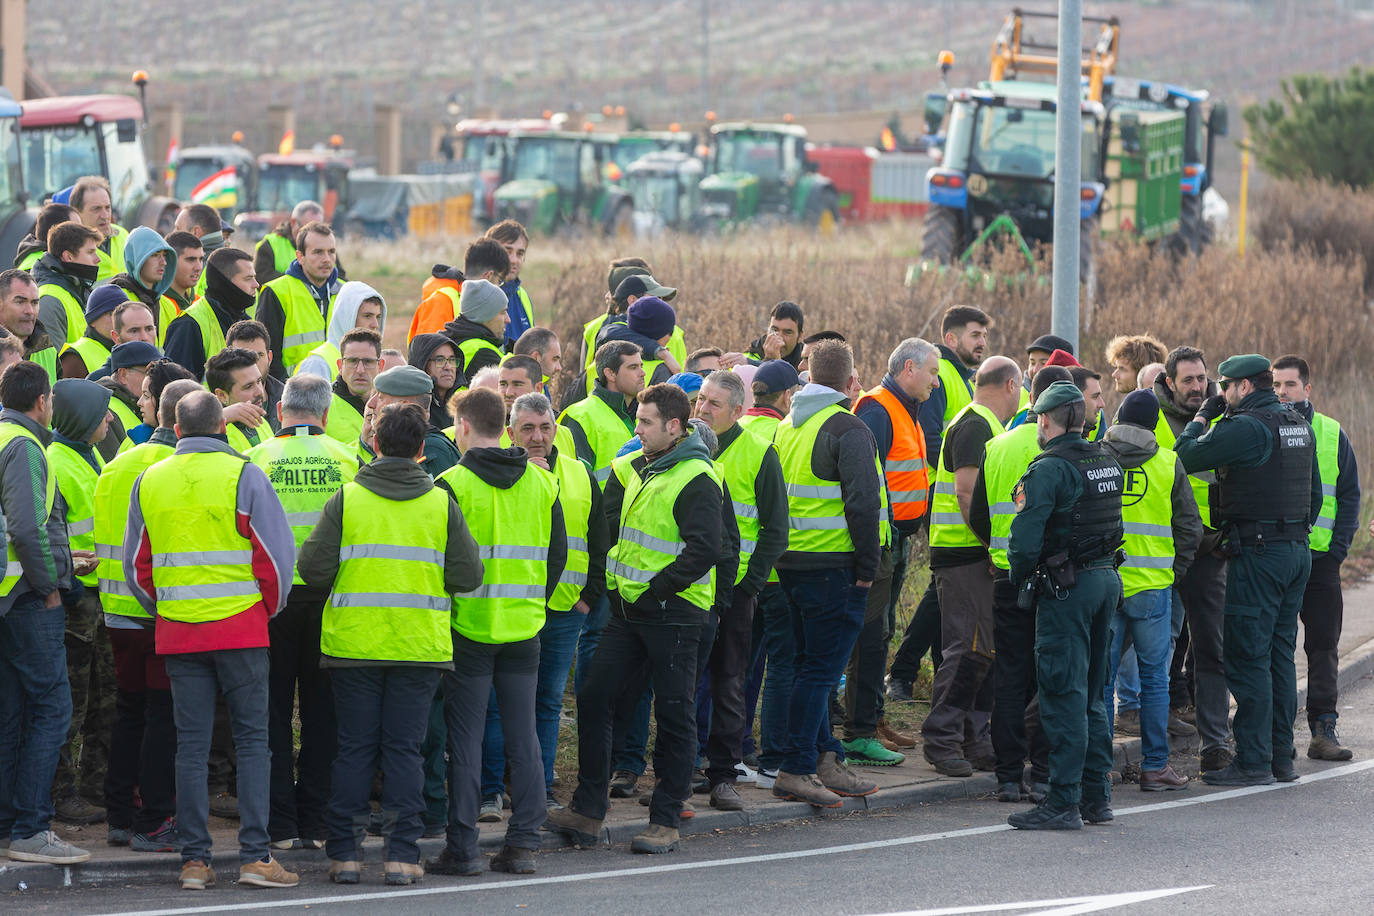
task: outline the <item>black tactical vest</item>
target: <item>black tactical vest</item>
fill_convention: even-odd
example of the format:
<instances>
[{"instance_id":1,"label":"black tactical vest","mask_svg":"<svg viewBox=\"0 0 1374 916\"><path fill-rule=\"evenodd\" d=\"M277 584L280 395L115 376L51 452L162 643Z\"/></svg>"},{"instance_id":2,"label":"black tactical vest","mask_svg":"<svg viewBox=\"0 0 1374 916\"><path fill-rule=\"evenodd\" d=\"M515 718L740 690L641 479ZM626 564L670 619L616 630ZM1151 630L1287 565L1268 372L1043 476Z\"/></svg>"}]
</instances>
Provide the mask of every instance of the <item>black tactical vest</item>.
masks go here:
<instances>
[{"instance_id":1,"label":"black tactical vest","mask_svg":"<svg viewBox=\"0 0 1374 916\"><path fill-rule=\"evenodd\" d=\"M1074 506L1057 507L1051 516L1046 534L1044 556L1048 557L1066 549L1075 562L1081 565L1111 557L1123 543L1122 500L1125 478L1120 466L1108 450L1099 443L1062 437L1034 460L1039 461L1049 457L1062 459L1082 478L1082 494Z\"/></svg>"},{"instance_id":2,"label":"black tactical vest","mask_svg":"<svg viewBox=\"0 0 1374 916\"><path fill-rule=\"evenodd\" d=\"M1221 528L1221 522L1282 522L1297 526L1305 533L1312 499L1311 480L1312 466L1315 459L1315 436L1309 423L1295 409L1279 404L1238 412L1232 416L1249 416L1264 424L1272 441L1268 461L1256 467L1227 467L1217 469L1218 485L1212 489L1214 524Z\"/></svg>"}]
</instances>

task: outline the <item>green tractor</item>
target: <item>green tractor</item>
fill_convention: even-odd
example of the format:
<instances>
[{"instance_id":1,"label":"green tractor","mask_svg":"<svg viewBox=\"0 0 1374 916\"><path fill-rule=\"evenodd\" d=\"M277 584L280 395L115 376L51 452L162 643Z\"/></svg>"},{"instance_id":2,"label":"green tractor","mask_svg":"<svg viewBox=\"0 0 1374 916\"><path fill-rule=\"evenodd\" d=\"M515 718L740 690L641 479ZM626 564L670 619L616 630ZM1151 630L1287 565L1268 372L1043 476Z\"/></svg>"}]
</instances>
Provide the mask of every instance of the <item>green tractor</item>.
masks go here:
<instances>
[{"instance_id":1,"label":"green tractor","mask_svg":"<svg viewBox=\"0 0 1374 916\"><path fill-rule=\"evenodd\" d=\"M633 199L626 190L607 181L605 174L617 137L611 134L546 131L512 131L509 136L513 159L512 179L499 187L495 194L495 220L516 219L533 233L550 235L565 227L597 229L608 235L629 236L633 229Z\"/></svg>"},{"instance_id":2,"label":"green tractor","mask_svg":"<svg viewBox=\"0 0 1374 916\"><path fill-rule=\"evenodd\" d=\"M660 152L674 152L692 155L697 147L695 134L682 130L650 131L644 130L620 134L611 151L611 160L606 167L607 178L616 183L621 183L634 162L644 156Z\"/></svg>"},{"instance_id":3,"label":"green tractor","mask_svg":"<svg viewBox=\"0 0 1374 916\"><path fill-rule=\"evenodd\" d=\"M712 129L706 176L701 183L702 200L696 222L701 229L720 228L753 220L772 220L797 223L825 231L833 230L838 220L838 194L831 180L817 173L818 166L806 159L806 129L792 124L761 124L737 122L715 124Z\"/></svg>"}]
</instances>

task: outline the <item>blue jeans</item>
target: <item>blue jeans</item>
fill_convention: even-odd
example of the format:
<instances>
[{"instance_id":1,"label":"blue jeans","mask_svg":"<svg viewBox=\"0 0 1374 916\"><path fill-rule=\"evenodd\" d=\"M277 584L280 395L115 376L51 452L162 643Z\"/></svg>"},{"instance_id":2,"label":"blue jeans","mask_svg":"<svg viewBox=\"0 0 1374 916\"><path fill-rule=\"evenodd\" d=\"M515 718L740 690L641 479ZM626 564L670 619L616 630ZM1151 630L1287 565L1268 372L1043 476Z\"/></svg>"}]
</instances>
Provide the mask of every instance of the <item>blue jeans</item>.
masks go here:
<instances>
[{"instance_id":1,"label":"blue jeans","mask_svg":"<svg viewBox=\"0 0 1374 916\"><path fill-rule=\"evenodd\" d=\"M1167 731L1169 705L1168 674L1171 655L1171 590L1166 588L1140 592L1124 599L1112 617L1108 681L1104 694L1109 722L1113 719L1111 691L1121 658L1123 643L1128 633L1134 645L1140 676L1140 722L1142 745L1142 770L1162 770L1168 763L1169 749Z\"/></svg>"},{"instance_id":2,"label":"blue jeans","mask_svg":"<svg viewBox=\"0 0 1374 916\"><path fill-rule=\"evenodd\" d=\"M1140 704L1140 682L1138 664L1133 644L1128 643L1121 654L1120 661L1115 678L1117 701L1117 708L1121 710L1138 709Z\"/></svg>"},{"instance_id":3,"label":"blue jeans","mask_svg":"<svg viewBox=\"0 0 1374 916\"><path fill-rule=\"evenodd\" d=\"M176 779L177 831L183 844L182 861L210 862L211 838L209 833L208 762L217 692L224 694L237 760L237 793L240 819L239 836L241 864L265 860L269 855L270 754L268 740L268 684L270 660L268 647L164 655L173 697L173 712L177 732Z\"/></svg>"},{"instance_id":4,"label":"blue jeans","mask_svg":"<svg viewBox=\"0 0 1374 916\"><path fill-rule=\"evenodd\" d=\"M781 584L773 583L765 586L759 595L758 616L762 621L763 649L766 660L766 675L763 681L760 714L760 744L759 763L761 768L775 771L781 767L786 742L787 716L796 669L796 638L792 628L790 604Z\"/></svg>"},{"instance_id":5,"label":"blue jeans","mask_svg":"<svg viewBox=\"0 0 1374 916\"><path fill-rule=\"evenodd\" d=\"M19 598L6 616L0 617L0 837L26 839L49 828L53 812L51 786L72 715L72 700L66 665L65 634L65 611L63 607L45 608L39 596L30 593Z\"/></svg>"},{"instance_id":6,"label":"blue jeans","mask_svg":"<svg viewBox=\"0 0 1374 916\"><path fill-rule=\"evenodd\" d=\"M536 728L540 744L546 792L552 789L564 691L586 615L571 609L565 612L546 611L546 621L539 634L541 648L538 681L535 698ZM500 713L494 689L488 703L483 744L481 794L486 798L504 791L505 752Z\"/></svg>"},{"instance_id":7,"label":"blue jeans","mask_svg":"<svg viewBox=\"0 0 1374 916\"><path fill-rule=\"evenodd\" d=\"M577 642L574 676L574 693L580 693L593 655L610 618L609 595L604 595L581 620L581 632Z\"/></svg>"},{"instance_id":8,"label":"blue jeans","mask_svg":"<svg viewBox=\"0 0 1374 916\"><path fill-rule=\"evenodd\" d=\"M817 772L818 753L831 751L842 761L844 754L842 746L832 735L829 721L829 694L836 685L852 652L863 623L869 589L855 585L853 566L800 570L782 569L779 574L791 606L791 616L796 645L796 673L788 704L786 738L782 770L794 774L813 774Z\"/></svg>"}]
</instances>

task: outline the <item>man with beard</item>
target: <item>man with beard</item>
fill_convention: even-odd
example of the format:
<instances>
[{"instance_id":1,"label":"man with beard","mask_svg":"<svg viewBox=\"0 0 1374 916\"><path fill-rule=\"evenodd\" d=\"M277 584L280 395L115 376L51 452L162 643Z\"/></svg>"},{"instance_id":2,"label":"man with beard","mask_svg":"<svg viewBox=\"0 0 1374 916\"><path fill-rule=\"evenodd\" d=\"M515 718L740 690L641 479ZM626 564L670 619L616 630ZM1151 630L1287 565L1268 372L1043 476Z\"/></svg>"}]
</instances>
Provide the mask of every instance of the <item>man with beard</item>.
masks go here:
<instances>
[{"instance_id":1,"label":"man with beard","mask_svg":"<svg viewBox=\"0 0 1374 916\"><path fill-rule=\"evenodd\" d=\"M994 321L981 309L971 306L953 306L945 312L941 323L942 342L940 346L939 384L919 407L918 420L925 438L926 449L931 467L938 467L944 430L958 413L973 400L972 379L986 352L988 335ZM915 682L919 676L921 658L929 649L933 667L939 667L941 631L937 590L932 579L909 624L889 670L887 694L891 699L911 702Z\"/></svg>"},{"instance_id":2,"label":"man with beard","mask_svg":"<svg viewBox=\"0 0 1374 916\"><path fill-rule=\"evenodd\" d=\"M1221 537L1211 520L1209 489L1217 480L1212 470L1190 472L1189 476L1205 532L1191 568L1175 584L1177 601L1173 604L1172 633L1179 634L1186 617L1188 640L1177 635L1170 675L1171 707L1176 718L1189 720L1189 693L1183 671L1185 655L1191 655L1193 720L1198 732L1202 771L1221 770L1229 765L1233 756L1227 744L1229 704L1222 653L1223 610L1226 588L1227 558L1219 552ZM1160 447L1173 449L1179 434L1207 399L1220 393L1215 383L1208 379L1205 356L1202 350L1182 345L1169 353L1165 361L1165 372L1156 380L1154 390L1161 408L1155 437Z\"/></svg>"}]
</instances>

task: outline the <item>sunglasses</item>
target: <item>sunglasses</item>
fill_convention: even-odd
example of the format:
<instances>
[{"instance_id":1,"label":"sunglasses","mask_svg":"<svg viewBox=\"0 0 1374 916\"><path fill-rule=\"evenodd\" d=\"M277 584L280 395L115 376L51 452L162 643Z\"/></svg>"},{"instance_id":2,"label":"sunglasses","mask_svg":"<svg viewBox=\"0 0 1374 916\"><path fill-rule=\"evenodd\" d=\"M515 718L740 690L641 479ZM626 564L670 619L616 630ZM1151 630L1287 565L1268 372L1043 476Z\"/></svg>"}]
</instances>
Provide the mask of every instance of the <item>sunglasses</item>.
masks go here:
<instances>
[{"instance_id":1,"label":"sunglasses","mask_svg":"<svg viewBox=\"0 0 1374 916\"><path fill-rule=\"evenodd\" d=\"M1219 390L1223 392L1227 391L1230 385L1233 384L1233 380L1227 379L1221 379L1218 383Z\"/></svg>"}]
</instances>

